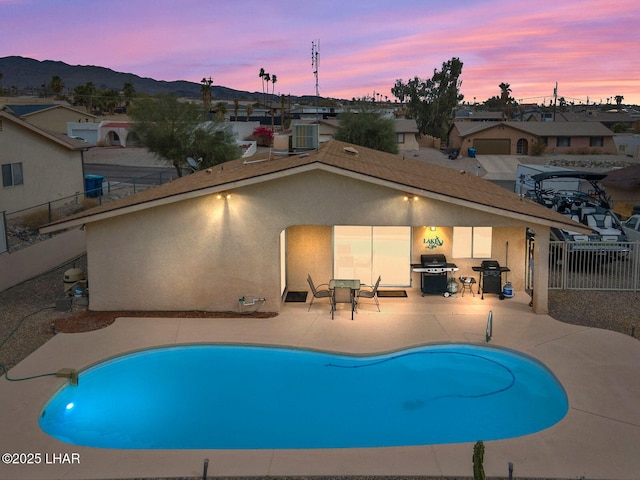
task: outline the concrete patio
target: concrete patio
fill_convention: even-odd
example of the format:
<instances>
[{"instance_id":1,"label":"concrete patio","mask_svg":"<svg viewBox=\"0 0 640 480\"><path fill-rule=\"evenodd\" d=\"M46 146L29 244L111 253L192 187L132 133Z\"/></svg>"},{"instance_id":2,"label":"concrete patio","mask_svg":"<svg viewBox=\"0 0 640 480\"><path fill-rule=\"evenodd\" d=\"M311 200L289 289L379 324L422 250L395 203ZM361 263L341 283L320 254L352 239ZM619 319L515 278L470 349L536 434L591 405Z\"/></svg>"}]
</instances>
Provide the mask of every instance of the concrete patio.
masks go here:
<instances>
[{"instance_id":1,"label":"concrete patio","mask_svg":"<svg viewBox=\"0 0 640 480\"><path fill-rule=\"evenodd\" d=\"M535 357L550 368L563 385L569 398L569 412L563 420L546 430L522 437L485 443L485 470L488 477L508 477L508 463L513 462L515 478L612 479L637 479L640 471L640 344L637 339L617 333L561 323L546 315L535 315L528 306L529 296L522 292L502 301L495 295L479 296L424 296L413 288L407 298L381 298L381 312L377 311L373 302L363 300L353 322L348 310L339 310L331 321L327 300L317 300L307 313L308 303L286 303L281 314L273 318L184 319L178 318L121 318L108 328L82 334L59 334L10 371L13 378L42 374L66 367L82 370L104 359L130 351L160 345L219 342L280 345L350 353L379 353L423 344L455 342L484 343L488 312L493 311L493 336L490 345L509 347ZM125 450L78 447L55 440L39 430L38 417L44 405L65 380L51 376L20 382L0 381L0 452L5 453L41 453L41 463L29 465L0 464L0 479L88 479L202 477L204 459L209 459L208 476L349 476L472 477L473 443L362 449L281 450ZM70 463L44 462L69 453Z\"/></svg>"}]
</instances>

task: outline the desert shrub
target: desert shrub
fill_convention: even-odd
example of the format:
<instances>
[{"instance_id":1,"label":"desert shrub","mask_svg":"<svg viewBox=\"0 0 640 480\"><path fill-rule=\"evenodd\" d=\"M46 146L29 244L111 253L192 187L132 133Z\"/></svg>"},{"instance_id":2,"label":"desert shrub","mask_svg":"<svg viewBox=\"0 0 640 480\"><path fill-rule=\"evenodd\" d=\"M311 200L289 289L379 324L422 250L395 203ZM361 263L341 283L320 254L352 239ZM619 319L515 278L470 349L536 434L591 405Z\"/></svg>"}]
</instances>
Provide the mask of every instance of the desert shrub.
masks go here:
<instances>
[{"instance_id":1,"label":"desert shrub","mask_svg":"<svg viewBox=\"0 0 640 480\"><path fill-rule=\"evenodd\" d=\"M40 208L42 209L35 210L28 213L21 217L21 223L24 227L34 231L37 231L39 227L49 222L49 214L48 209L44 208Z\"/></svg>"},{"instance_id":2,"label":"desert shrub","mask_svg":"<svg viewBox=\"0 0 640 480\"><path fill-rule=\"evenodd\" d=\"M534 156L541 156L544 152L546 148L546 146L542 143L534 143L531 148L531 155Z\"/></svg>"}]
</instances>

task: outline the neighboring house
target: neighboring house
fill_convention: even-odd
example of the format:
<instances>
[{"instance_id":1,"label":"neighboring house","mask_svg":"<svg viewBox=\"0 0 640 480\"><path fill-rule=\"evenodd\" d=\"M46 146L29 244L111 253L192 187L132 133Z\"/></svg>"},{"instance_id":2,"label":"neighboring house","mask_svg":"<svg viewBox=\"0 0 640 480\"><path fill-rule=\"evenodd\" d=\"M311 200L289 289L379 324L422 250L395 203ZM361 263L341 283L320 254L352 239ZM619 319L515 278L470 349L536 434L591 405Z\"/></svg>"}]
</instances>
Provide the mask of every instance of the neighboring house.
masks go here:
<instances>
[{"instance_id":1,"label":"neighboring house","mask_svg":"<svg viewBox=\"0 0 640 480\"><path fill-rule=\"evenodd\" d=\"M640 135L636 134L619 135L619 134L614 137L614 142L617 148L618 154L623 155L637 159L640 158Z\"/></svg>"},{"instance_id":2,"label":"neighboring house","mask_svg":"<svg viewBox=\"0 0 640 480\"><path fill-rule=\"evenodd\" d=\"M43 234L83 225L86 232L90 310L186 311L239 311L245 301L264 299L264 310L279 312L286 290L307 290L307 274L320 284L332 278L356 278L370 284L381 274L383 286L420 286L420 274L411 271L410 263L419 263L421 253L442 253L460 269L457 275L474 275L472 268L488 257L506 265L508 253L509 280L516 290L524 290L528 256L527 228L536 232L534 312L547 313L548 257L550 227L565 228L586 233L590 231L558 213L469 173L333 140L315 150L296 155L275 156L270 152L221 164L55 222L41 229Z\"/></svg>"},{"instance_id":3,"label":"neighboring house","mask_svg":"<svg viewBox=\"0 0 640 480\"><path fill-rule=\"evenodd\" d=\"M604 188L608 196L610 197L613 210L626 217L631 215L635 206L640 206L640 165L634 165L606 172L608 176L600 182Z\"/></svg>"},{"instance_id":4,"label":"neighboring house","mask_svg":"<svg viewBox=\"0 0 640 480\"><path fill-rule=\"evenodd\" d=\"M131 132L131 123L127 121L120 121L108 120L100 122L98 130L98 137L97 146L119 146L123 147L130 146L137 146L136 136Z\"/></svg>"},{"instance_id":5,"label":"neighboring house","mask_svg":"<svg viewBox=\"0 0 640 480\"><path fill-rule=\"evenodd\" d=\"M408 151L415 151L419 150L420 146L417 139L418 133L418 129L415 120L409 119L393 119L395 126L396 140L399 152ZM321 144L327 141L334 139L340 124L339 118L329 118L318 122L319 126L319 141ZM292 120L289 134L296 135L296 125L316 125L316 120Z\"/></svg>"},{"instance_id":6,"label":"neighboring house","mask_svg":"<svg viewBox=\"0 0 640 480\"><path fill-rule=\"evenodd\" d=\"M36 127L61 134L67 134L67 122L94 122L98 119L96 116L73 108L63 104L6 104L3 110Z\"/></svg>"},{"instance_id":7,"label":"neighboring house","mask_svg":"<svg viewBox=\"0 0 640 480\"><path fill-rule=\"evenodd\" d=\"M497 122L504 121L504 114L501 112L483 111L479 111L468 109L460 109L455 112L455 122Z\"/></svg>"},{"instance_id":8,"label":"neighboring house","mask_svg":"<svg viewBox=\"0 0 640 480\"><path fill-rule=\"evenodd\" d=\"M2 177L2 183L0 187L0 211L13 212L84 192L84 178L82 152L87 148L87 143L41 129L6 112L0 112L0 161Z\"/></svg>"},{"instance_id":9,"label":"neighboring house","mask_svg":"<svg viewBox=\"0 0 640 480\"><path fill-rule=\"evenodd\" d=\"M579 122L598 122L611 129L615 125L619 124L624 126L628 129L632 129L633 119L627 112L607 111L608 112L592 109L581 112L556 112L556 121Z\"/></svg>"},{"instance_id":10,"label":"neighboring house","mask_svg":"<svg viewBox=\"0 0 640 480\"><path fill-rule=\"evenodd\" d=\"M536 153L545 154L570 154L579 153L602 154L616 154L617 150L613 139L614 133L599 122L455 122L449 129L449 143L451 148L459 149L461 154L466 155L469 148L475 148L477 154L524 155L533 155L535 145L545 145L544 151Z\"/></svg>"}]
</instances>

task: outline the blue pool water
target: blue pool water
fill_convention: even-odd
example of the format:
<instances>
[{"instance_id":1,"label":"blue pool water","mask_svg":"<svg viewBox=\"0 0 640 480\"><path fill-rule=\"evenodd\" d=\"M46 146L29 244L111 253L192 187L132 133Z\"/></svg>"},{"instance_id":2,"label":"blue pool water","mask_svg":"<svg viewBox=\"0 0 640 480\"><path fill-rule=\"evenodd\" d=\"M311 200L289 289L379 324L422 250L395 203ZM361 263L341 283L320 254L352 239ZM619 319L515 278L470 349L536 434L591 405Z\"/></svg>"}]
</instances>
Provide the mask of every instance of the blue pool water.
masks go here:
<instances>
[{"instance_id":1,"label":"blue pool water","mask_svg":"<svg viewBox=\"0 0 640 480\"><path fill-rule=\"evenodd\" d=\"M68 443L92 447L134 449L272 449L374 447L451 443L501 439L530 434L553 425L566 415L568 403L564 390L552 373L537 361L508 350L467 345L446 345L426 346L377 356L359 357L281 348L209 345L160 348L134 353L107 361L80 373L78 386L65 386L47 403L38 421L47 434Z\"/></svg>"}]
</instances>

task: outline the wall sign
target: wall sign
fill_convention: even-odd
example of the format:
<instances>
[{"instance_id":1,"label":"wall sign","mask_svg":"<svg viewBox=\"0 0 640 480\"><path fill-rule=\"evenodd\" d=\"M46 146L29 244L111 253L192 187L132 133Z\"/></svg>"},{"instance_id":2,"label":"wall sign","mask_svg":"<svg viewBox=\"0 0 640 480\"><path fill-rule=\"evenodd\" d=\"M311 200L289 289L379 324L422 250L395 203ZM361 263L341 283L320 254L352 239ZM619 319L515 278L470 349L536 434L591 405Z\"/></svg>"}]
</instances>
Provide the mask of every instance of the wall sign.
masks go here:
<instances>
[{"instance_id":1,"label":"wall sign","mask_svg":"<svg viewBox=\"0 0 640 480\"><path fill-rule=\"evenodd\" d=\"M442 240L436 235L435 237L431 238L423 238L423 242L426 248L430 249L434 249L440 247L444 245L444 241Z\"/></svg>"}]
</instances>

